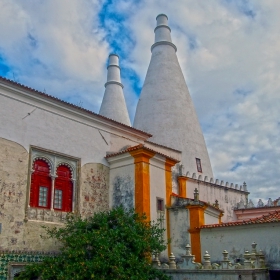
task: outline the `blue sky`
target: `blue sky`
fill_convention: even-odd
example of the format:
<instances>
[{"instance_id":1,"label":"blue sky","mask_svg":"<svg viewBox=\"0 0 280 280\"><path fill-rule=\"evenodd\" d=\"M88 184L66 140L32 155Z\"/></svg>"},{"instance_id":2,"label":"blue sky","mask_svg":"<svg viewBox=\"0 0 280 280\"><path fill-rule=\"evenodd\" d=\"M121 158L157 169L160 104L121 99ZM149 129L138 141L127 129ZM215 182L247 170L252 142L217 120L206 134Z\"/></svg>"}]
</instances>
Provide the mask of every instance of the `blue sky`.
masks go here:
<instances>
[{"instance_id":1,"label":"blue sky","mask_svg":"<svg viewBox=\"0 0 280 280\"><path fill-rule=\"evenodd\" d=\"M172 39L178 49L177 55L194 102L207 144L215 177L221 180L241 184L246 180L252 199L278 198L279 181L278 177L280 162L279 133L280 81L280 41L279 24L280 4L278 0L257 1L249 0L177 0L176 2L164 0L135 1L121 0L64 0L58 1L0 0L0 75L94 111L98 112L103 95L106 78L106 65L109 53L119 54L124 92L131 120L133 119L137 102L150 60L150 49L154 39L155 17L160 13L167 13L172 31Z\"/></svg>"}]
</instances>

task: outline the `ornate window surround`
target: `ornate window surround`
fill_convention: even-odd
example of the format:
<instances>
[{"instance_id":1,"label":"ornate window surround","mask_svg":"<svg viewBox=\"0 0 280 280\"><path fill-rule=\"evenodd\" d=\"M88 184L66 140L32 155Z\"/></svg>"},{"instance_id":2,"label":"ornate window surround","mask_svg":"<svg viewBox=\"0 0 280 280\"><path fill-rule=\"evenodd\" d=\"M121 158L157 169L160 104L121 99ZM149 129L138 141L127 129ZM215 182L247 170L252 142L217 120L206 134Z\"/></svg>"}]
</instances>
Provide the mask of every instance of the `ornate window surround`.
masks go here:
<instances>
[{"instance_id":1,"label":"ornate window surround","mask_svg":"<svg viewBox=\"0 0 280 280\"><path fill-rule=\"evenodd\" d=\"M50 168L50 175L52 182L52 193L54 193L54 184L56 176L56 171L58 167L62 165L66 165L70 169L71 173L71 180L73 184L73 189L72 212L76 213L80 210L78 209L79 201L78 202L79 195L79 174L81 166L81 159L53 151L34 146L30 146L29 161L28 175L27 186L25 212L25 221L41 221L59 223L63 222L67 213L68 212L62 212L53 208L53 202L51 205L51 209L41 209L30 207L30 196L31 176L34 171L33 168L33 163L38 159L42 159L47 162Z\"/></svg>"}]
</instances>

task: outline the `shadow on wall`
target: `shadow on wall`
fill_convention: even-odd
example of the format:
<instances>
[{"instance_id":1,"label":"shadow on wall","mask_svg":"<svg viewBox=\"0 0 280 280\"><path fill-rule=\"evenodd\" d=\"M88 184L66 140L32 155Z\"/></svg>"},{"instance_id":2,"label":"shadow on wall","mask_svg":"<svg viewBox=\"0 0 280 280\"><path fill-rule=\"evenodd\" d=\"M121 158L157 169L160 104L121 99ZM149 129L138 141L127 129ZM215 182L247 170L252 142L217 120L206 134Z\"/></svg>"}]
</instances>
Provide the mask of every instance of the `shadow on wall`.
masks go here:
<instances>
[{"instance_id":1,"label":"shadow on wall","mask_svg":"<svg viewBox=\"0 0 280 280\"><path fill-rule=\"evenodd\" d=\"M117 175L114 179L113 184L113 207L117 207L121 205L126 209L130 209L134 208L134 186L133 179L129 176L122 177Z\"/></svg>"}]
</instances>

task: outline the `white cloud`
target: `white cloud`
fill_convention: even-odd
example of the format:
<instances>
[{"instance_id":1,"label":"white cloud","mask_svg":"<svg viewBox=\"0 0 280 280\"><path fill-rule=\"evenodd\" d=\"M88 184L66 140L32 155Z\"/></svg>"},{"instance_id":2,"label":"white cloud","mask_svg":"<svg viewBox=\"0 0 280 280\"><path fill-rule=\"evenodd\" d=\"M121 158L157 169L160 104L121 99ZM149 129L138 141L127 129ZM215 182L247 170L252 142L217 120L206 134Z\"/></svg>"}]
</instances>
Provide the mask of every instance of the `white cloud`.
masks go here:
<instances>
[{"instance_id":1,"label":"white cloud","mask_svg":"<svg viewBox=\"0 0 280 280\"><path fill-rule=\"evenodd\" d=\"M242 184L245 180L254 199L271 197L275 198L279 196L277 190L280 183L278 177L280 158L279 136L280 78L280 43L279 24L280 2L276 0L252 1L180 0L176 1L148 0L138 2L119 0L113 2L108 8L109 12L121 13L125 19L122 23L123 32L129 32L130 40L127 36L119 47L127 52L125 60L120 62L123 67L131 67L139 76L143 83L151 55L150 48L154 40L155 16L160 13L166 13L169 18L173 41L178 47L177 54L200 119L204 132L216 179ZM106 74L105 65L110 48L105 39L107 35L117 31L113 19L107 19L105 23L106 30L100 26L98 15L103 3L97 0L88 1L68 0L54 1L39 1L1 0L0 5L0 53L10 65L19 81L62 98L68 98L75 103L84 102L83 106L98 111L104 89ZM126 97L130 115L133 116L137 99L131 83L126 77L122 77ZM135 45L132 49L132 40Z\"/></svg>"},{"instance_id":2,"label":"white cloud","mask_svg":"<svg viewBox=\"0 0 280 280\"><path fill-rule=\"evenodd\" d=\"M150 47L153 42L153 29L155 25L155 16L159 13L164 12L168 15L171 28L173 41L178 47L177 54L204 130L214 171L216 177L225 181L232 181L239 184L246 181L254 199L267 196L278 197L277 188L280 183L278 177L279 161L280 155L278 146L279 138L279 129L280 81L279 77L280 69L280 37L278 28L280 21L278 16L280 7L277 1L260 2L247 1L248 7L242 6L243 1L220 2L216 1L189 1L176 1L176 5L172 2L164 1L165 6L162 5L163 1L147 1L129 20L134 34L139 34L134 50L130 54L131 60L135 69L143 80L150 58ZM237 162L241 164L234 169Z\"/></svg>"},{"instance_id":3,"label":"white cloud","mask_svg":"<svg viewBox=\"0 0 280 280\"><path fill-rule=\"evenodd\" d=\"M13 70L17 80L22 83L43 90L74 102L80 99L86 99L90 104L82 104L87 107L95 110L99 107L104 89L101 81L106 82L105 65L109 49L108 43L104 39L105 34L104 30L98 28L98 12L101 7L100 1L79 1L75 0L67 1L37 1L1 0L0 5L0 52ZM76 98L70 95L74 92L80 92L81 96Z\"/></svg>"}]
</instances>

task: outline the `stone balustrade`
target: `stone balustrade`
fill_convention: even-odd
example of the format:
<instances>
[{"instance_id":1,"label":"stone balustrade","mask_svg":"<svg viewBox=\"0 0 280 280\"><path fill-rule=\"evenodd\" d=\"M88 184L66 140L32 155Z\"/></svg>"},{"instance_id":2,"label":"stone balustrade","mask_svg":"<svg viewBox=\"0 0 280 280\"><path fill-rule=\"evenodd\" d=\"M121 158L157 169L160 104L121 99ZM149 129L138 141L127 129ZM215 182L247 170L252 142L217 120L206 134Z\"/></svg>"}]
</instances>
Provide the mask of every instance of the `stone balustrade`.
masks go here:
<instances>
[{"instance_id":1,"label":"stone balustrade","mask_svg":"<svg viewBox=\"0 0 280 280\"><path fill-rule=\"evenodd\" d=\"M265 265L265 256L261 250L257 251L256 248L257 244L253 241L251 251L246 250L244 253L242 258L235 260L229 260L229 254L225 249L222 253L222 260L216 263L211 263L211 255L206 251L203 257L204 261L200 263L195 262L195 256L191 254L191 247L188 243L186 246L186 253L179 258L176 258L172 252L170 255L168 263L161 263L158 254L153 258L152 265L157 268L165 270L168 275L172 275L173 279L184 279L184 275L188 277L187 279L235 279L236 275L240 275L241 279L256 279L254 278L257 274L259 279L266 279L267 275L267 269ZM201 278L196 278L198 272Z\"/></svg>"}]
</instances>

